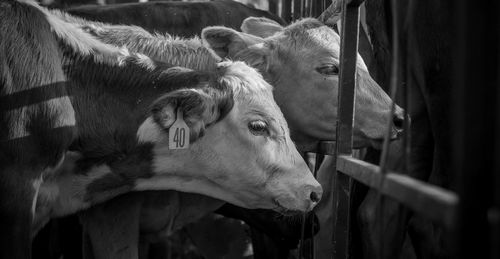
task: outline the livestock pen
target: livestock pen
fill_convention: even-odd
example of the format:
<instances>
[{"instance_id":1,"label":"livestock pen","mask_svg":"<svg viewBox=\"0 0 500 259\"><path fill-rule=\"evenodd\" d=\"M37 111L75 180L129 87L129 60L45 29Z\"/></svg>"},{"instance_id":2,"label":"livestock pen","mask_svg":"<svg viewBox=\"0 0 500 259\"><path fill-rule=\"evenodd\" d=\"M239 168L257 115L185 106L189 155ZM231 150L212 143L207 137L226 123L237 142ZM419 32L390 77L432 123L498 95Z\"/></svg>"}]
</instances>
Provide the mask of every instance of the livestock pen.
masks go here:
<instances>
[{"instance_id":1,"label":"livestock pen","mask_svg":"<svg viewBox=\"0 0 500 259\"><path fill-rule=\"evenodd\" d=\"M383 143L378 166L353 157L352 141L354 96L356 82L356 59L360 26L360 7L364 0L315 1L292 0L277 2L270 8L288 22L307 16L317 16L324 11L326 15L337 15L341 9L340 29L341 47L336 141L324 141L319 144L316 153L316 164L320 164L325 155L332 157L334 179L330 186L333 190L333 233L331 233L332 258L400 258L387 251L398 245L385 242L383 227L390 223L393 218L386 218L385 203L394 201L411 210L413 214L423 217L443 232L447 255L453 258L500 258L500 193L497 189L500 185L500 140L495 132L500 132L500 120L498 62L499 34L498 3L491 1L481 4L464 1L439 1L452 14L442 19L451 18L450 24L454 42L452 51L453 57L452 75L453 91L448 92L450 128L444 129L449 131L451 158L450 163L444 165L452 172L455 183L450 190L430 183L424 179L415 179L409 175L411 144L411 133L409 119L404 120L403 172L388 171L387 159L389 151L389 129ZM414 22L415 16L417 1L404 1L385 1L385 11L392 10L390 18L391 54L390 93L392 100L399 98L407 113L412 99L410 77L414 76L407 60L401 59L416 47L409 37ZM360 183L377 192L376 218L378 227L375 254L361 254L360 234L356 234L358 221L357 217L359 202L354 199ZM301 258L317 258L312 247L302 241ZM401 223L404 231L408 229L408 219ZM427 258L420 253L419 258Z\"/></svg>"},{"instance_id":2,"label":"livestock pen","mask_svg":"<svg viewBox=\"0 0 500 259\"><path fill-rule=\"evenodd\" d=\"M314 235L314 231L302 226L302 237L298 251L300 258L500 258L500 139L495 133L500 131L500 81L499 75L500 20L497 16L500 4L490 0L483 4L446 0L268 0L269 10L289 23L304 17L319 17L341 34L339 68L338 99L332 99L338 106L338 121L331 121L337 129L330 140L319 142L314 153L307 154L315 175L321 168L328 168L332 179L324 189L332 190L331 197L325 195L331 217L321 229L331 229L327 242L317 237L308 240L304 237ZM401 140L391 141L389 124L385 137L373 145L379 148L361 152L365 155L361 161L353 144L356 95L358 80L356 62L358 52L365 59L372 75L384 88L406 111ZM393 102L387 116L390 122L397 105ZM319 251L328 251L327 256Z\"/></svg>"}]
</instances>

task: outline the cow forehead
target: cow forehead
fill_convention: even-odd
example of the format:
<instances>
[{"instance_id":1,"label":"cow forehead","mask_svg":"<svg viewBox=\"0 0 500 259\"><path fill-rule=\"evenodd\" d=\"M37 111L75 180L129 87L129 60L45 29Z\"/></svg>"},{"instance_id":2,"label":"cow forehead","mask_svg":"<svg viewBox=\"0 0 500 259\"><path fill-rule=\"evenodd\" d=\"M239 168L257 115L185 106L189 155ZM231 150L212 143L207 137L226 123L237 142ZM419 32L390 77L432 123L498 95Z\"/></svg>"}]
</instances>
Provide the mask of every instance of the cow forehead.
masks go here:
<instances>
[{"instance_id":1,"label":"cow forehead","mask_svg":"<svg viewBox=\"0 0 500 259\"><path fill-rule=\"evenodd\" d=\"M255 69L247 65L243 62L239 61L226 61L218 63L218 69L222 71L222 76L220 78L221 81L232 88L235 94L236 98L245 98L246 96L261 95L264 97L270 93L272 99L272 86L265 81L260 73Z\"/></svg>"},{"instance_id":2,"label":"cow forehead","mask_svg":"<svg viewBox=\"0 0 500 259\"><path fill-rule=\"evenodd\" d=\"M272 86L264 80L261 74L255 69L242 62L227 61L219 63L219 68L224 69L224 74L220 79L225 84L230 86L233 90L236 103L245 111L245 115L251 114L266 115L262 117L271 118L271 120L285 127L287 126L285 119L273 97ZM247 111L254 111L256 112L247 113Z\"/></svg>"},{"instance_id":3,"label":"cow forehead","mask_svg":"<svg viewBox=\"0 0 500 259\"><path fill-rule=\"evenodd\" d=\"M299 27L292 27L290 31L286 30L272 40L277 43L279 48L284 48L288 50L286 54L299 55L301 60L316 60L328 57L332 57L338 61L340 58L340 36L331 28L325 25L321 25L313 28L305 28L299 31ZM357 67L367 72L368 70L362 58L358 52L357 59Z\"/></svg>"},{"instance_id":4,"label":"cow forehead","mask_svg":"<svg viewBox=\"0 0 500 259\"><path fill-rule=\"evenodd\" d=\"M308 56L327 55L338 59L340 51L340 37L336 32L327 26L315 21L306 20L306 21L296 23L289 26L283 31L272 38L270 40L277 44L279 48L283 48L295 51L289 51L292 53L296 53L296 51L307 52ZM310 23L314 23L311 27Z\"/></svg>"}]
</instances>

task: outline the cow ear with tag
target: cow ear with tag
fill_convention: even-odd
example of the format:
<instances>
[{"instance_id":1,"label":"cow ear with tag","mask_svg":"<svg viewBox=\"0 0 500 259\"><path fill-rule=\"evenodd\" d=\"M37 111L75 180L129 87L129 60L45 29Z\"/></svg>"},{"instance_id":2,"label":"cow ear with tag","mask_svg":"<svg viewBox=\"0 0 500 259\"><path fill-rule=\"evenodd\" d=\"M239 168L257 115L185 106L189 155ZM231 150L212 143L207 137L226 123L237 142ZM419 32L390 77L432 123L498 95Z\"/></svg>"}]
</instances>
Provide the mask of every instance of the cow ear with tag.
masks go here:
<instances>
[{"instance_id":1,"label":"cow ear with tag","mask_svg":"<svg viewBox=\"0 0 500 259\"><path fill-rule=\"evenodd\" d=\"M154 102L151 109L154 122L166 132L169 132L169 140L174 136L180 145L177 147L184 147L195 141L203 135L205 127L218 119L218 109L215 99L200 89L180 89L167 94L161 97ZM181 137L184 142L181 144Z\"/></svg>"},{"instance_id":2,"label":"cow ear with tag","mask_svg":"<svg viewBox=\"0 0 500 259\"><path fill-rule=\"evenodd\" d=\"M183 113L179 108L176 113L176 119L174 123L170 126L169 131L169 139L168 143L169 149L185 149L189 148L190 140L190 130L184 120Z\"/></svg>"}]
</instances>

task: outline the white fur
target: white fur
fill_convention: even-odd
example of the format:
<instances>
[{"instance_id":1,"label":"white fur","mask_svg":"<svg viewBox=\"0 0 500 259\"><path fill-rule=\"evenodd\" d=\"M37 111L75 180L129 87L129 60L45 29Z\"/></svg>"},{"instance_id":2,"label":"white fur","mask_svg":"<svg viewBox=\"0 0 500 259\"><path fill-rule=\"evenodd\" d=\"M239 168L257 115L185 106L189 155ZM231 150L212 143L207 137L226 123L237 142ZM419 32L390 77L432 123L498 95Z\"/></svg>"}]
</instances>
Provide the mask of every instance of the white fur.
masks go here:
<instances>
[{"instance_id":1,"label":"white fur","mask_svg":"<svg viewBox=\"0 0 500 259\"><path fill-rule=\"evenodd\" d=\"M74 175L74 168L75 162L79 157L79 155L69 155L65 160L63 164L59 169L55 178L48 178L43 181L40 186L37 198L34 221L34 228L35 232L45 224L50 218L68 215L87 208L93 205L87 201L85 197L87 194L86 189L88 185L97 179L101 178L112 172L108 165L97 166L90 169L86 174L78 175Z\"/></svg>"},{"instance_id":2,"label":"white fur","mask_svg":"<svg viewBox=\"0 0 500 259\"><path fill-rule=\"evenodd\" d=\"M30 135L26 127L29 122L28 118L32 114L44 109L49 111L57 111L58 113L57 118L51 128L58 128L66 126L74 126L76 122L75 121L74 111L71 105L69 97L60 97L58 98L50 99L50 100L16 109L5 112L6 118L10 118L11 124L9 128L10 130L8 137L8 140L11 140L20 138L25 137ZM57 109L61 107L61 105L65 109Z\"/></svg>"},{"instance_id":3,"label":"white fur","mask_svg":"<svg viewBox=\"0 0 500 259\"><path fill-rule=\"evenodd\" d=\"M32 203L31 209L33 220L35 219L36 211L36 207L39 193L41 184L43 183L43 174L37 179L33 180L32 184L35 191L35 192Z\"/></svg>"},{"instance_id":4,"label":"white fur","mask_svg":"<svg viewBox=\"0 0 500 259\"><path fill-rule=\"evenodd\" d=\"M148 117L141 125L138 130L137 133L137 138L139 143L151 142L153 143L158 142L162 140L166 140L167 139L164 132L163 133L160 127L157 123L156 123L152 117Z\"/></svg>"},{"instance_id":5,"label":"white fur","mask_svg":"<svg viewBox=\"0 0 500 259\"><path fill-rule=\"evenodd\" d=\"M103 43L73 24L64 21L60 18L52 14L45 8L40 6L35 2L31 0L17 0L20 2L28 4L36 8L44 14L56 36L77 52L85 56L93 54L96 61L109 62L113 64L121 62L125 56L128 56L128 50L124 48L121 49L117 47Z\"/></svg>"}]
</instances>

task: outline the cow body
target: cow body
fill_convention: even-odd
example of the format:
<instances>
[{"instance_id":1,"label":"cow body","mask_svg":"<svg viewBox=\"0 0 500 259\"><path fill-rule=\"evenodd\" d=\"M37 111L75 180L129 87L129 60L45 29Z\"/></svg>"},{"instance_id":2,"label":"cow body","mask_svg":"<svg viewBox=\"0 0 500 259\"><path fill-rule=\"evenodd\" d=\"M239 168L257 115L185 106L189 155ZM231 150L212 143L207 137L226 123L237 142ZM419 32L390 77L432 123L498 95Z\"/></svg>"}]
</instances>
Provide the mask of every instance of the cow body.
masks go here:
<instances>
[{"instance_id":1,"label":"cow body","mask_svg":"<svg viewBox=\"0 0 500 259\"><path fill-rule=\"evenodd\" d=\"M269 18L281 24L285 24L280 18L268 12L252 8L238 2L221 0L222 1L200 2L158 2L136 3L104 6L94 5L74 7L66 10L68 13L91 20L115 24L137 25L151 32L156 32L167 33L178 36L189 37L200 34L201 30L207 26L219 25L237 29L239 28L245 18L252 16Z\"/></svg>"},{"instance_id":2,"label":"cow body","mask_svg":"<svg viewBox=\"0 0 500 259\"><path fill-rule=\"evenodd\" d=\"M55 37L51 34L49 25L41 14L20 3L9 1L0 3L1 63L2 68L0 82L0 102L2 107L0 113L1 128L0 143L0 171L1 175L0 188L1 223L2 233L0 241L2 258L27 258L30 253L30 231L31 209L36 192L32 184L44 174L50 173L50 168L56 166L73 139L74 133L74 114L67 95L61 63L61 54ZM33 103L17 106L24 96ZM24 38L24 34L38 29L30 38ZM26 15L34 18L25 22L19 22ZM40 92L45 92L45 98L36 99ZM30 55L41 57L37 60L32 60ZM52 55L39 55L45 52L52 53ZM19 21L18 29L13 26ZM51 113L52 106L58 107ZM59 118L60 111L65 118ZM16 55L24 55L20 60ZM12 195L18 197L14 202ZM39 45L30 45L36 41ZM60 119L60 127L56 127Z\"/></svg>"},{"instance_id":3,"label":"cow body","mask_svg":"<svg viewBox=\"0 0 500 259\"><path fill-rule=\"evenodd\" d=\"M271 88L256 71L240 62L225 62L218 65L216 72L211 74L180 68L173 68L140 55L128 55L127 51L103 44L73 25L61 20L33 2L20 2L8 1L2 9L2 18L12 18L16 22L3 28L2 55L6 57L1 76L3 102L2 119L8 127L2 131L2 167L2 213L6 230L2 236L2 257L29 258L31 230L42 225L48 218L72 213L130 190L168 189L200 193L251 208L272 208L276 210L311 210L321 197L321 187L312 177L289 138L288 127L272 96ZM166 130L180 120L182 115L189 128L188 141L192 142L189 149L177 151L169 150ZM23 91L43 85L59 82L66 82L65 92L48 92L34 95L30 102L37 106L15 107L27 103L17 102L15 92ZM34 151L27 148L20 155L11 145L21 138L34 141ZM12 55L15 43L34 53L35 59L29 60ZM310 178L312 185L292 187L288 185L303 184L303 179L281 179L295 170L302 177ZM69 127L69 133L53 138L43 130ZM227 148L231 147L242 150L244 154L269 154L263 157L247 160L240 159L243 155ZM54 51L50 52L32 47L31 37L40 38L41 46ZM42 30L36 30L23 21L33 17ZM248 176L224 173L229 168L241 168L241 173ZM78 151L79 155L63 157L66 150ZM296 195L303 196L305 200L292 198ZM50 152L44 152L44 148L55 148ZM24 25L23 30L17 31L19 24ZM66 94L74 96L70 103ZM21 35L16 43L16 31ZM30 156L38 159L22 160ZM78 135L73 135L76 124ZM31 65L34 71L25 71ZM258 148L262 150L254 151L248 149Z\"/></svg>"},{"instance_id":4,"label":"cow body","mask_svg":"<svg viewBox=\"0 0 500 259\"><path fill-rule=\"evenodd\" d=\"M48 13L31 1L2 1L0 11L0 32L1 36L0 49L1 68L0 73L0 156L0 207L2 232L0 242L0 254L2 258L30 258L31 228L39 190L43 178L51 176L64 158L64 153L75 137L75 114L68 95L66 79L63 69L63 49L71 49L80 55L89 55L112 58L119 56L119 53L114 53L79 29L56 18L50 19Z\"/></svg>"},{"instance_id":5,"label":"cow body","mask_svg":"<svg viewBox=\"0 0 500 259\"><path fill-rule=\"evenodd\" d=\"M132 190L173 190L203 194L250 208L269 207L279 210L290 207L291 198L280 194L265 205L264 199L255 200L253 191L243 191L256 180L255 184L261 184L259 178L254 180L241 176L233 179L224 173L226 166L223 160L228 159L235 165L239 162L233 155L225 154L226 147L235 138L227 134L226 127L233 128L230 134L235 135L240 131L232 123L239 120L241 111L262 109L262 113L271 111L278 107L267 101L272 99L269 85L259 85L259 74L242 63L225 62L217 66L217 73L211 74L178 68L163 69L163 65L158 66L150 59L143 56L138 59L126 60L124 65L95 64L87 60L82 61L72 60L66 68L66 73L70 76L73 87L71 88L78 126L78 139L71 145L71 150L80 153L82 157L73 162L68 160L70 167L64 167L57 177L46 180L42 185L39 211L52 213L48 217L66 215ZM191 131L189 137L190 147L184 150L174 151L166 147L170 141L165 141L164 131L183 115ZM261 163L240 166L244 175ZM235 193L223 185L230 184L234 186L242 184ZM310 210L308 200L304 206L296 210ZM254 83L255 90L245 86L250 82ZM268 195L265 187L258 192ZM252 82L247 78L243 74L252 75ZM298 192L310 191L308 186ZM277 185L286 184L286 181L278 181ZM274 190L273 183L268 182L268 186ZM264 102L254 101L258 97ZM248 125L252 131L252 120ZM217 136L221 131L225 136ZM214 176L209 168L214 168ZM305 162L301 166L305 170ZM266 83L261 77L260 82Z\"/></svg>"}]
</instances>

